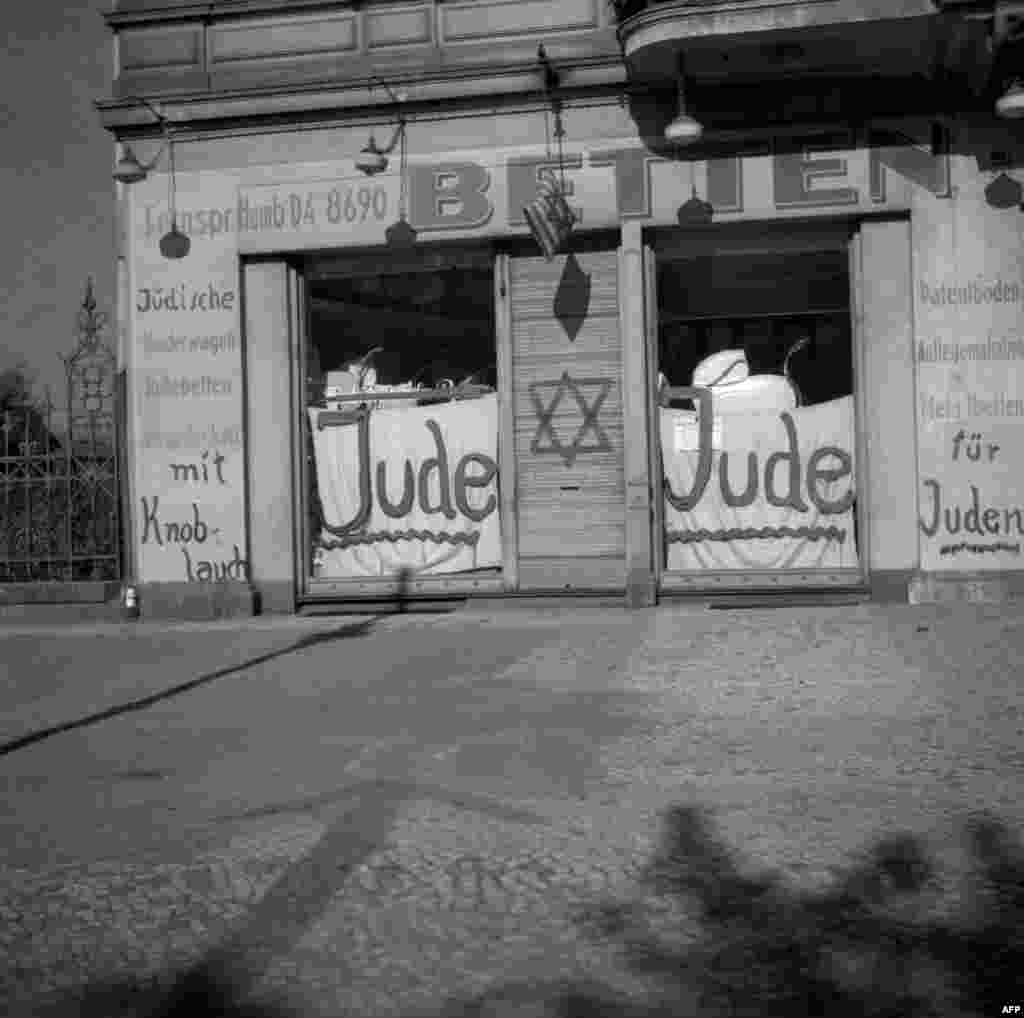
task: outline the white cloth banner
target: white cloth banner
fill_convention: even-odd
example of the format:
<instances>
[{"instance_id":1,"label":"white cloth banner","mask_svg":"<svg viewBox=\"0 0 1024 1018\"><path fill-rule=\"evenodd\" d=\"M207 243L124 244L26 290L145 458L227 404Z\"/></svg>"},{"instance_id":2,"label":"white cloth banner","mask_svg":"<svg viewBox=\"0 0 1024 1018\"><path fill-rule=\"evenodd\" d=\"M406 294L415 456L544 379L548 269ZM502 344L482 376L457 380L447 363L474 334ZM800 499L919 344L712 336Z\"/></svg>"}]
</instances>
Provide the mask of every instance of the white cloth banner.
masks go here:
<instances>
[{"instance_id":1,"label":"white cloth banner","mask_svg":"<svg viewBox=\"0 0 1024 1018\"><path fill-rule=\"evenodd\" d=\"M315 576L325 579L392 576L402 567L410 567L417 573L437 575L502 565L497 473L498 395L423 407L373 409L364 423L318 427L323 409L309 409L324 526L316 553ZM360 445L368 440L369 455L364 461Z\"/></svg>"},{"instance_id":2,"label":"white cloth banner","mask_svg":"<svg viewBox=\"0 0 1024 1018\"><path fill-rule=\"evenodd\" d=\"M700 450L698 415L694 412L661 408L660 425L664 473L677 504L665 492L665 520L669 570L792 569L856 568L858 564L853 512L855 488L853 402L850 396L819 405L785 411L714 416L709 450Z\"/></svg>"}]
</instances>

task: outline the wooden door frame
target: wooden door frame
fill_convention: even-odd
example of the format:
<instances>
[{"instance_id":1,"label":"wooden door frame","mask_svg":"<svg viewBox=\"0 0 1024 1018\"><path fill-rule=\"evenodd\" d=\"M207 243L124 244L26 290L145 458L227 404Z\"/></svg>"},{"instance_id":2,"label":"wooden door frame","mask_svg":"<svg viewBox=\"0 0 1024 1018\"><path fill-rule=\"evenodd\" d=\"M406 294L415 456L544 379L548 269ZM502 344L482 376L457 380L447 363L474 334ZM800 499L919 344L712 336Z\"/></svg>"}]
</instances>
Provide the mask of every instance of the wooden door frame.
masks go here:
<instances>
[{"instance_id":1,"label":"wooden door frame","mask_svg":"<svg viewBox=\"0 0 1024 1018\"><path fill-rule=\"evenodd\" d=\"M657 399L659 366L658 361L658 315L657 262L654 248L645 239L643 246L644 297L644 341L646 358L647 390L648 465L652 503L651 528L652 574L656 593L662 584L665 524L664 520L663 469L661 454L659 409Z\"/></svg>"},{"instance_id":2,"label":"wooden door frame","mask_svg":"<svg viewBox=\"0 0 1024 1018\"><path fill-rule=\"evenodd\" d=\"M640 609L656 602L656 582L653 559L652 504L656 502L653 490L650 451L653 439L650 429L648 405L651 361L647 336L650 316L645 289L645 249L641 223L623 222L620 237L618 276L622 365L621 372L626 513L626 605Z\"/></svg>"},{"instance_id":3,"label":"wooden door frame","mask_svg":"<svg viewBox=\"0 0 1024 1018\"><path fill-rule=\"evenodd\" d=\"M497 379L499 414L498 455L499 507L501 514L504 589L508 592L517 592L519 584L518 559L518 522L517 469L515 443L511 296L510 289L510 255L505 251L498 251L494 263L495 318L497 353Z\"/></svg>"}]
</instances>

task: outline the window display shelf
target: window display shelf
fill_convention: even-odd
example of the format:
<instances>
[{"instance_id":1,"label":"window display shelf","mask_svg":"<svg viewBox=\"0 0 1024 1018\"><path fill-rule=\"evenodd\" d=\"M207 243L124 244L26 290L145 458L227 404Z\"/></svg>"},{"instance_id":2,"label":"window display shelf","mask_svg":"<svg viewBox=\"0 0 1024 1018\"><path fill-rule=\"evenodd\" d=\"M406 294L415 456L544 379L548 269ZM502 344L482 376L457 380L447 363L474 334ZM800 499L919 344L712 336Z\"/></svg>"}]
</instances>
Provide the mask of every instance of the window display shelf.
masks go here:
<instances>
[{"instance_id":1,"label":"window display shelf","mask_svg":"<svg viewBox=\"0 0 1024 1018\"><path fill-rule=\"evenodd\" d=\"M420 406L444 402L478 398L493 393L494 389L487 386L469 385L465 387L398 390L377 392L365 391L341 395L331 398L330 402L352 404L351 409L344 410L313 406L309 409L319 409L317 420L318 430L329 427L353 424L357 419L356 412L368 404L396 400L403 400L407 402L412 398Z\"/></svg>"},{"instance_id":2,"label":"window display shelf","mask_svg":"<svg viewBox=\"0 0 1024 1018\"><path fill-rule=\"evenodd\" d=\"M659 316L659 324L682 324L760 319L809 318L831 315L848 315L848 306L823 306L796 310L770 311L763 312L752 310L696 314L661 312Z\"/></svg>"}]
</instances>

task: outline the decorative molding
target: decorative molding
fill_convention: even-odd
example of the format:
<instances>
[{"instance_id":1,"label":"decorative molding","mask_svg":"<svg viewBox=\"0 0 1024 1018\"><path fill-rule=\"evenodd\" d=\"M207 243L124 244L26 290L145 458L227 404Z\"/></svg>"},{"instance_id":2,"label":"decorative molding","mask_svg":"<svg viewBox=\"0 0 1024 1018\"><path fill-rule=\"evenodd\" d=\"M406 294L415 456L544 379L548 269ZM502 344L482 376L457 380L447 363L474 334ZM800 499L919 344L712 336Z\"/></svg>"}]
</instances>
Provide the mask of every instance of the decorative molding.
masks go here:
<instances>
[{"instance_id":1,"label":"decorative molding","mask_svg":"<svg viewBox=\"0 0 1024 1018\"><path fill-rule=\"evenodd\" d=\"M208 28L211 71L222 64L286 58L299 60L304 58L355 52L358 48L358 27L354 15L330 13L319 16L285 17L270 19L256 19L213 25Z\"/></svg>"},{"instance_id":2,"label":"decorative molding","mask_svg":"<svg viewBox=\"0 0 1024 1018\"><path fill-rule=\"evenodd\" d=\"M118 9L104 14L105 20L115 31L132 24L189 20L206 21L229 18L299 13L329 9L339 10L352 10L356 5L352 1L334 0L158 0L118 0Z\"/></svg>"},{"instance_id":3,"label":"decorative molding","mask_svg":"<svg viewBox=\"0 0 1024 1018\"><path fill-rule=\"evenodd\" d=\"M435 26L434 10L428 3L409 7L367 9L364 18L364 29L365 49L370 50L407 45L429 45L434 42Z\"/></svg>"},{"instance_id":4,"label":"decorative molding","mask_svg":"<svg viewBox=\"0 0 1024 1018\"><path fill-rule=\"evenodd\" d=\"M389 102L383 90L370 88L373 79L364 64L365 77L328 85L313 83L282 83L275 89L259 88L212 91L198 88L186 94L158 98L161 106L170 120L180 125L195 125L197 129L216 121L230 119L314 117L321 115L326 123L360 116L380 117L376 108ZM388 79L393 86L407 91L409 107L429 108L432 104L457 102L478 107L482 99L506 107L536 109L544 101L527 99L537 92L537 75L533 60L529 64L500 67L472 66L412 71ZM620 88L626 83L626 70L618 56L606 56L580 61L562 71L565 88L582 90ZM115 132L136 128L151 130L153 118L132 99L113 99L97 102L103 127ZM123 82L124 93L160 96L158 91L135 87L135 82ZM458 115L459 110L449 106L448 116Z\"/></svg>"},{"instance_id":5,"label":"decorative molding","mask_svg":"<svg viewBox=\"0 0 1024 1018\"><path fill-rule=\"evenodd\" d=\"M118 37L116 92L157 95L192 89L211 92L245 88L283 89L295 84L360 79L391 79L471 66L490 69L534 62L537 40L543 40L554 60L586 60L602 56L622 58L603 0L475 0L342 3L335 0L240 0L228 3L181 3L113 12L106 19ZM182 70L196 76L183 80Z\"/></svg>"},{"instance_id":6,"label":"decorative molding","mask_svg":"<svg viewBox=\"0 0 1024 1018\"><path fill-rule=\"evenodd\" d=\"M565 32L597 29L600 25L599 0L562 0L554 6L549 0L473 0L473 2L441 3L438 8L442 40L447 43L456 43L513 38L549 36Z\"/></svg>"},{"instance_id":7,"label":"decorative molding","mask_svg":"<svg viewBox=\"0 0 1024 1018\"><path fill-rule=\"evenodd\" d=\"M139 29L124 33L119 38L119 56L121 70L138 73L142 72L151 73L163 70L180 69L201 70L203 66L203 36L200 26L186 25Z\"/></svg>"}]
</instances>

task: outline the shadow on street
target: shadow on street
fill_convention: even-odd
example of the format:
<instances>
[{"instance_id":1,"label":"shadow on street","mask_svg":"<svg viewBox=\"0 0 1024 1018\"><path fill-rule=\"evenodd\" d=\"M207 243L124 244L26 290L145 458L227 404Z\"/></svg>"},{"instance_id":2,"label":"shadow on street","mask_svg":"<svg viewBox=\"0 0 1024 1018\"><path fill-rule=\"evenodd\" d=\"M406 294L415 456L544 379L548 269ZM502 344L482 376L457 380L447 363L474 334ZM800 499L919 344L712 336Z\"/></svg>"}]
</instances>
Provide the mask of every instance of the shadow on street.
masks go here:
<instances>
[{"instance_id":1,"label":"shadow on street","mask_svg":"<svg viewBox=\"0 0 1024 1018\"><path fill-rule=\"evenodd\" d=\"M576 918L585 936L620 946L627 969L644 977L649 993L629 1000L599 983L504 984L470 1000L453 1000L434 1013L436 1018L666 1018L670 1016L829 1016L833 1018L939 1018L998 1014L1024 996L1024 848L1003 823L988 814L971 817L962 827L971 862L964 903L957 913L935 909L939 873L920 840L907 835L880 839L824 890L797 890L772 873L747 873L717 834L705 811L675 806L665 817L662 842L641 872L642 899L593 903ZM255 1004L246 1000L252 984L236 978L230 951L219 951L163 989L125 983L98 983L67 999L53 1015L166 1018L206 1015L224 1018L299 1018L286 1001ZM280 945L300 931L286 930ZM244 951L244 935L233 943Z\"/></svg>"},{"instance_id":2,"label":"shadow on street","mask_svg":"<svg viewBox=\"0 0 1024 1018\"><path fill-rule=\"evenodd\" d=\"M0 744L0 758L65 732L91 726L114 717L143 710L161 701L170 699L215 681L310 647L338 640L369 635L377 622L390 613L383 613L327 631L311 633L286 647L255 657L244 662L203 675L150 695L69 721L34 731ZM409 610L413 571L406 566L396 572L397 591L395 597L395 610L403 615Z\"/></svg>"},{"instance_id":3,"label":"shadow on street","mask_svg":"<svg viewBox=\"0 0 1024 1018\"><path fill-rule=\"evenodd\" d=\"M214 671L144 697L121 704L66 722L33 731L0 744L0 758L63 733L91 726L112 718L143 710L159 702L179 696L192 690L292 653L317 645L338 640L369 635L378 618L371 617L332 630L308 634L292 644L225 668Z\"/></svg>"}]
</instances>

